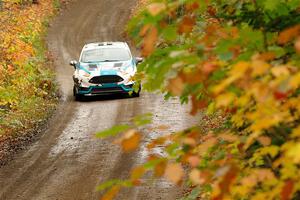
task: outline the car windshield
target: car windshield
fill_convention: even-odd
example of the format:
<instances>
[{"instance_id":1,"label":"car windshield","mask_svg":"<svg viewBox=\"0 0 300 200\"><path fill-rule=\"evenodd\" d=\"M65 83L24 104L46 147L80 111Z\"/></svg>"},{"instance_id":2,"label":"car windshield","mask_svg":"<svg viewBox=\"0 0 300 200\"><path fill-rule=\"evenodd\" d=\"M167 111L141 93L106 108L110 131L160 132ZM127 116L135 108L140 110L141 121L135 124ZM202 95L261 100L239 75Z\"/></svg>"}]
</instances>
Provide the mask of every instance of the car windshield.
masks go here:
<instances>
[{"instance_id":1,"label":"car windshield","mask_svg":"<svg viewBox=\"0 0 300 200\"><path fill-rule=\"evenodd\" d=\"M131 56L128 50L121 48L98 48L100 49L96 49L83 51L81 59L81 62L87 63L96 62L105 62L122 61L126 61L131 59Z\"/></svg>"}]
</instances>

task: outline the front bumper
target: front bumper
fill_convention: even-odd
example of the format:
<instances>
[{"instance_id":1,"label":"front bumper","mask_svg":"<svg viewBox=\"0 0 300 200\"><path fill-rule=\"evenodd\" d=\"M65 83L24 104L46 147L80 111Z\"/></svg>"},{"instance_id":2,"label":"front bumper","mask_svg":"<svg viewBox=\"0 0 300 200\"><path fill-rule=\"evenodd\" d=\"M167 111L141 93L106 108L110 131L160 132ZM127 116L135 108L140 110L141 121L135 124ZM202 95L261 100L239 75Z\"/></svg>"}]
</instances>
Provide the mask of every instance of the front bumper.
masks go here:
<instances>
[{"instance_id":1,"label":"front bumper","mask_svg":"<svg viewBox=\"0 0 300 200\"><path fill-rule=\"evenodd\" d=\"M120 84L114 83L110 83L108 84L102 84L102 86L91 86L87 88L80 87L76 88L78 89L78 94L86 96L89 96L104 95L118 93L128 93L133 91L133 84L129 85Z\"/></svg>"}]
</instances>

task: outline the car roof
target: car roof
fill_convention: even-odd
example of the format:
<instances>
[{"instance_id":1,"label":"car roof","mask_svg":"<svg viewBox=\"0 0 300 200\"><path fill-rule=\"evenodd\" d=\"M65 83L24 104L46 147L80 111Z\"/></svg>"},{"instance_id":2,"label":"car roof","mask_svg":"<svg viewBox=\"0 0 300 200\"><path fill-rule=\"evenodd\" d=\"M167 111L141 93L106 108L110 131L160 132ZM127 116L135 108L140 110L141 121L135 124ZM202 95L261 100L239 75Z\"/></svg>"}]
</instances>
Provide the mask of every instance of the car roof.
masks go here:
<instances>
[{"instance_id":1,"label":"car roof","mask_svg":"<svg viewBox=\"0 0 300 200\"><path fill-rule=\"evenodd\" d=\"M127 43L125 42L95 42L97 43L92 43L86 44L83 48L83 50L89 50L103 48L121 48L128 49L129 51L129 47Z\"/></svg>"}]
</instances>

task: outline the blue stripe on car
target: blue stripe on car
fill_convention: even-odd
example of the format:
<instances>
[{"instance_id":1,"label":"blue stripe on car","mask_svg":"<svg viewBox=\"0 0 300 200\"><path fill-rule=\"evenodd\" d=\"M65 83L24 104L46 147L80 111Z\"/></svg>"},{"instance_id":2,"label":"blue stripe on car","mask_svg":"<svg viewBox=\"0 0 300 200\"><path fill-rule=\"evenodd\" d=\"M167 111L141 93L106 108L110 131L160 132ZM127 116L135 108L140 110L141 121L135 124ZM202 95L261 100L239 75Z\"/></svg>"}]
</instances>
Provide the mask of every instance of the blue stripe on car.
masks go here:
<instances>
[{"instance_id":1,"label":"blue stripe on car","mask_svg":"<svg viewBox=\"0 0 300 200\"><path fill-rule=\"evenodd\" d=\"M81 66L79 66L79 70L80 69L86 72L86 73L90 74L92 73L88 71L88 70Z\"/></svg>"},{"instance_id":2,"label":"blue stripe on car","mask_svg":"<svg viewBox=\"0 0 300 200\"><path fill-rule=\"evenodd\" d=\"M89 94L91 93L93 89L109 88L115 87L119 87L125 92L130 92L134 90L133 88L129 88L127 87L123 84L117 85L119 84L112 83L108 83L110 84L104 84L101 86L91 86L90 85L89 90L85 91L80 91L79 89L78 93L81 94Z\"/></svg>"},{"instance_id":3,"label":"blue stripe on car","mask_svg":"<svg viewBox=\"0 0 300 200\"><path fill-rule=\"evenodd\" d=\"M100 70L100 75L117 75L117 71L112 69L110 70Z\"/></svg>"}]
</instances>

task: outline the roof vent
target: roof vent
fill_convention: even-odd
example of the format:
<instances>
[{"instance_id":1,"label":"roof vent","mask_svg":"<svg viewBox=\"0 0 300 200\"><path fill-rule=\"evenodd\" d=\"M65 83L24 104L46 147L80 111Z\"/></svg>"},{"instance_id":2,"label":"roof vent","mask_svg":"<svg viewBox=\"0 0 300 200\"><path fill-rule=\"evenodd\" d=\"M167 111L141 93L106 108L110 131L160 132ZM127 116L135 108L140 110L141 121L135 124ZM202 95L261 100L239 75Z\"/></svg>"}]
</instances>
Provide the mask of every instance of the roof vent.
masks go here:
<instances>
[{"instance_id":1,"label":"roof vent","mask_svg":"<svg viewBox=\"0 0 300 200\"><path fill-rule=\"evenodd\" d=\"M115 62L114 67L120 67L124 64L122 63L116 63Z\"/></svg>"}]
</instances>

